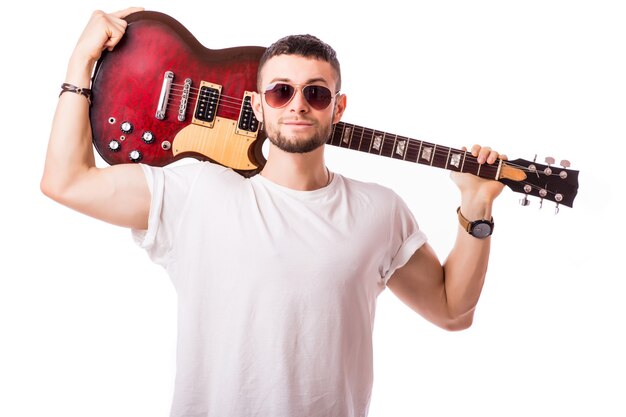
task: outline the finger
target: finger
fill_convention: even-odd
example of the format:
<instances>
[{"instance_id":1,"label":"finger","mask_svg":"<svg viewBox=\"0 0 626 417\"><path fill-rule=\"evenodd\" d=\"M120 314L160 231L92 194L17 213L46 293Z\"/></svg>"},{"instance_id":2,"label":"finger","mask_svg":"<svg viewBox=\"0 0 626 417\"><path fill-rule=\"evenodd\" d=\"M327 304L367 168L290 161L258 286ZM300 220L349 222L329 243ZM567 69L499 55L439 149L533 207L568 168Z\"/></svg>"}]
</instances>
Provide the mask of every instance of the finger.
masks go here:
<instances>
[{"instance_id":1,"label":"finger","mask_svg":"<svg viewBox=\"0 0 626 417\"><path fill-rule=\"evenodd\" d=\"M476 144L472 146L471 151L472 155L477 158L477 162L481 164L486 162L491 152L491 148L487 147L481 147L480 145Z\"/></svg>"},{"instance_id":2,"label":"finger","mask_svg":"<svg viewBox=\"0 0 626 417\"><path fill-rule=\"evenodd\" d=\"M487 156L486 158L486 162L489 164L492 164L496 162L499 156L498 152L491 150Z\"/></svg>"},{"instance_id":3,"label":"finger","mask_svg":"<svg viewBox=\"0 0 626 417\"><path fill-rule=\"evenodd\" d=\"M115 46L119 43L123 36L125 32L125 28L120 29L119 27L114 27L116 28L111 28L108 34L108 39L104 44L102 49L106 48L107 50L112 51Z\"/></svg>"},{"instance_id":4,"label":"finger","mask_svg":"<svg viewBox=\"0 0 626 417\"><path fill-rule=\"evenodd\" d=\"M103 46L103 49L108 49L106 50L112 51L116 45L120 42L126 31L128 24L128 22L122 18L117 17L116 14L123 13L129 10L142 9L140 8L130 8L123 11L112 13L109 17L108 34L109 38Z\"/></svg>"},{"instance_id":5,"label":"finger","mask_svg":"<svg viewBox=\"0 0 626 417\"><path fill-rule=\"evenodd\" d=\"M115 12L111 13L112 16L122 19L131 14L137 12L145 10L143 7L129 7L129 8Z\"/></svg>"}]
</instances>

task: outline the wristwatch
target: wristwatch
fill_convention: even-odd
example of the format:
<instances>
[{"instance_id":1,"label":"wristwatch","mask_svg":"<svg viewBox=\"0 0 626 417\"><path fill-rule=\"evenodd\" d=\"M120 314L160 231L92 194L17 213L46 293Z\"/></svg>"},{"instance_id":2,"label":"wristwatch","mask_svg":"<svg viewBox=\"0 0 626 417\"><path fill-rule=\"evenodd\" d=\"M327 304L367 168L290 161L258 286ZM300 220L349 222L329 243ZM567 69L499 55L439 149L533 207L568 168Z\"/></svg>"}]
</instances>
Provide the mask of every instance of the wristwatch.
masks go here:
<instances>
[{"instance_id":1,"label":"wristwatch","mask_svg":"<svg viewBox=\"0 0 626 417\"><path fill-rule=\"evenodd\" d=\"M459 222L462 228L466 230L469 234L479 239L483 239L489 236L493 233L494 226L493 217L489 220L483 219L472 221L470 221L463 216L461 212L460 207L458 207L457 211Z\"/></svg>"}]
</instances>

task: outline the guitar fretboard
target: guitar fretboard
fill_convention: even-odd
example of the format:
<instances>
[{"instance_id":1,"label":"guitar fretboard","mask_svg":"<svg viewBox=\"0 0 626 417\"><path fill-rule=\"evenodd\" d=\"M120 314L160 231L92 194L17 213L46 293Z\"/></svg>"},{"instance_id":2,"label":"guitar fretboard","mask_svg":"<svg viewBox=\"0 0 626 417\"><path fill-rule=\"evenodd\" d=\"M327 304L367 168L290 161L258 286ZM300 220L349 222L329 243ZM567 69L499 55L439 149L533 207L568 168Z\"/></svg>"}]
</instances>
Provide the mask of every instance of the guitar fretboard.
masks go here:
<instances>
[{"instance_id":1,"label":"guitar fretboard","mask_svg":"<svg viewBox=\"0 0 626 417\"><path fill-rule=\"evenodd\" d=\"M373 154L459 172L470 173L484 178L498 180L500 165L479 164L476 158L468 152L385 132L343 122L339 122L334 127L327 144Z\"/></svg>"}]
</instances>

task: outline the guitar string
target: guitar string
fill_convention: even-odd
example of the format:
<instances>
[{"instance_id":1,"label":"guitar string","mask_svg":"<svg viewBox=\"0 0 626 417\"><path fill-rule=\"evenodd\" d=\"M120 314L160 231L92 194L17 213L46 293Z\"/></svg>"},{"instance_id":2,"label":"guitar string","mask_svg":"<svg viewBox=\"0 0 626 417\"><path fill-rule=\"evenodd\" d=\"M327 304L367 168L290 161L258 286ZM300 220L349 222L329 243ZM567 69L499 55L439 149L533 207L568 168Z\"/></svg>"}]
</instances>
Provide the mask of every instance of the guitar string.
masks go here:
<instances>
[{"instance_id":1,"label":"guitar string","mask_svg":"<svg viewBox=\"0 0 626 417\"><path fill-rule=\"evenodd\" d=\"M415 151L415 162L418 162L420 155L418 154L424 145L429 146L436 147L434 153L430 155L431 161L438 157L443 157L447 161L450 154L456 153L464 156L463 168L468 167L468 169L463 169L463 172L478 172L478 166L480 165L475 157L470 152L438 145L406 137L393 135L391 136L395 136L394 141L400 138L407 141L406 148L404 152L404 160L411 151ZM530 182L526 180L516 181L524 185L529 185L531 189L536 191L545 190L550 196L556 196L559 191L553 191ZM538 175L540 173L525 166L504 160L505 164L511 167L519 169L530 175ZM480 172L485 172L494 178L498 170L498 165L485 165L480 168ZM361 137L364 136L366 131L369 136L365 143L370 145L373 138L373 132L376 130L353 125L353 127L357 127L363 130ZM542 171L540 174L545 177L550 176L559 176L559 174L554 172L547 174ZM380 154L387 155L383 154L386 143L382 143ZM358 148L354 150L360 150L361 143ZM396 147L394 143L391 147ZM384 139L383 142L389 141ZM408 160L413 162L413 159Z\"/></svg>"},{"instance_id":2,"label":"guitar string","mask_svg":"<svg viewBox=\"0 0 626 417\"><path fill-rule=\"evenodd\" d=\"M419 152L425 146L435 148L430 158L443 157L447 158L451 153L464 155L464 167L468 165L476 170L479 164L477 162L475 157L468 151L452 148L399 135L389 135L394 137L394 147L398 139L406 141L406 147L403 158L394 158L392 153L391 157L395 159L405 159L407 154L412 151ZM220 108L232 112L232 116L238 116L243 102L241 98L224 94L220 94L217 104ZM509 166L520 170L531 175L556 176L560 175L553 172L549 174L531 169L522 165L510 162L505 159L505 164ZM175 107L174 99L183 97L182 85L178 84L172 84L173 87L181 87L179 88L171 88L174 94L170 94L167 105ZM361 141L366 134L368 135L367 140L370 144L374 137L375 129L368 128L356 125L349 125L354 129L361 129ZM527 185L536 190L544 190L551 195L556 195L557 191L552 191L524 180L516 182ZM195 87L190 87L194 92L188 94L188 101L198 100L200 88ZM480 167L481 171L493 171L494 176L498 169L498 165L487 165ZM382 154L385 147L388 147L389 138L382 139L380 154ZM418 159L420 155L415 155Z\"/></svg>"},{"instance_id":3,"label":"guitar string","mask_svg":"<svg viewBox=\"0 0 626 417\"><path fill-rule=\"evenodd\" d=\"M469 163L477 164L471 152L453 148L399 135L388 135L393 136L396 143L398 139L406 141L406 147L410 150L416 150L410 148L420 148L426 146L432 146L434 149L434 155L439 157L443 156L447 157L450 153L465 154L471 158ZM235 97L222 94L217 104L220 108L224 108L239 112L243 101L239 97ZM367 140L371 141L374 135L375 129L350 124L350 128L363 130L361 136L365 136L366 132L369 137ZM535 172L530 169L521 165L506 161L507 165L529 172ZM167 103L177 106L172 102L174 98L182 97L182 95L170 94L170 98ZM382 149L389 145L389 138L382 139L381 150L382 154ZM197 99L197 95L189 94L190 98ZM190 87L194 90L200 90L195 87ZM484 167L493 167L493 165L487 165ZM182 86L179 84L172 84L175 86ZM557 175L559 174L553 173L549 175ZM385 132L380 132L386 134Z\"/></svg>"}]
</instances>

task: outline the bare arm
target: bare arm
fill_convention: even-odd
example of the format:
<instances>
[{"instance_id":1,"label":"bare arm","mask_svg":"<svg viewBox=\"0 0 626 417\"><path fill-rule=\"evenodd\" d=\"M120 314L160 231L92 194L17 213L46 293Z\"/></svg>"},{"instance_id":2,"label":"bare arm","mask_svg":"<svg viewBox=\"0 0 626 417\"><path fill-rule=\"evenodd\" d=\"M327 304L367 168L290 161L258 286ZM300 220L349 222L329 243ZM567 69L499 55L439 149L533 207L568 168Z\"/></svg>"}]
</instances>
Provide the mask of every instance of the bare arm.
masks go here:
<instances>
[{"instance_id":1,"label":"bare arm","mask_svg":"<svg viewBox=\"0 0 626 417\"><path fill-rule=\"evenodd\" d=\"M450 330L465 329L471 325L475 308L481 293L488 264L491 238L479 239L472 236L459 226L454 247L443 264L438 259L432 248L427 244L421 247L402 268L398 269L388 282L389 288L407 305L430 321L443 328ZM461 191L461 211L465 217L471 220L491 218L493 200L501 193L503 185L496 181L485 180L469 174L455 173L451 176ZM498 157L506 159L490 149L474 146L471 152L481 160L492 164Z\"/></svg>"},{"instance_id":2,"label":"bare arm","mask_svg":"<svg viewBox=\"0 0 626 417\"><path fill-rule=\"evenodd\" d=\"M46 195L62 204L91 216L114 224L141 229L146 229L150 203L150 193L141 168L136 165L120 165L104 168L96 168L89 117L89 103L85 97L75 93L65 93L60 96L52 126L41 184L41 189ZM105 48L112 50L124 34L126 27L124 16L143 9L137 8L130 8L110 15L99 11L94 12L75 48L69 61L65 82L80 87L89 87L93 66Z\"/></svg>"}]
</instances>

